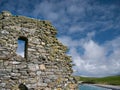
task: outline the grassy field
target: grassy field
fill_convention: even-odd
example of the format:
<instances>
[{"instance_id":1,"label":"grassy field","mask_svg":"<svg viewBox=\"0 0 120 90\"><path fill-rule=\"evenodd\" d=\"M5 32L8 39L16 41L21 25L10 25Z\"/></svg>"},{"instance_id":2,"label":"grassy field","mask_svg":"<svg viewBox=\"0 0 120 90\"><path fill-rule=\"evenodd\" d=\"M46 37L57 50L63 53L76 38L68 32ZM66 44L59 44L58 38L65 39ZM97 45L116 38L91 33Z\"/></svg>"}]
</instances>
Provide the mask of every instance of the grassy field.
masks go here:
<instances>
[{"instance_id":1,"label":"grassy field","mask_svg":"<svg viewBox=\"0 0 120 90\"><path fill-rule=\"evenodd\" d=\"M83 81L83 83L87 83L96 84L101 84L114 85L120 85L120 76L112 76L100 78L84 77L78 77L77 75L76 79L79 81Z\"/></svg>"}]
</instances>

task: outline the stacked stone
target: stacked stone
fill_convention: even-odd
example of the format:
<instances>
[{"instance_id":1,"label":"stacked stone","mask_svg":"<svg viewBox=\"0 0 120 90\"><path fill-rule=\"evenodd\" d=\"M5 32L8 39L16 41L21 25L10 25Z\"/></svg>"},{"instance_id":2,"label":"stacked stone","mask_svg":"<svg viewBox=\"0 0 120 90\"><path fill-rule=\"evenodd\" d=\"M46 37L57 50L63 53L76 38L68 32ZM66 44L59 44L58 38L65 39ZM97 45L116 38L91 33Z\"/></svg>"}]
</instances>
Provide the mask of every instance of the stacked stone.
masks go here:
<instances>
[{"instance_id":1,"label":"stacked stone","mask_svg":"<svg viewBox=\"0 0 120 90\"><path fill-rule=\"evenodd\" d=\"M23 84L29 89L38 90L75 90L76 86L74 78L71 76L72 72L72 70L71 57L66 55L67 47L62 45L63 44L59 42L56 37L57 31L51 24L49 21L42 21L29 18L21 16L12 16L11 13L5 11L0 14L0 90L18 90L21 88L20 85ZM16 54L17 44L17 42L19 37L24 37L28 40L26 48L26 57L22 57Z\"/></svg>"}]
</instances>

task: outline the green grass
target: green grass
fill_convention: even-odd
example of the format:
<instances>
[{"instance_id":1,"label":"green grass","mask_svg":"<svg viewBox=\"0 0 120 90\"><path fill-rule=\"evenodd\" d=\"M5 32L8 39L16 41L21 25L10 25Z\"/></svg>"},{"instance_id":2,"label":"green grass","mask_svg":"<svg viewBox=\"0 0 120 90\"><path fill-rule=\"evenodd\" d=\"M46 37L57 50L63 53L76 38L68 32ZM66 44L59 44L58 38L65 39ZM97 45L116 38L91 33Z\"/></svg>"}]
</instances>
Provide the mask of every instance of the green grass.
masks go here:
<instances>
[{"instance_id":1,"label":"green grass","mask_svg":"<svg viewBox=\"0 0 120 90\"><path fill-rule=\"evenodd\" d=\"M79 81L83 81L83 83L88 83L97 84L101 84L114 85L120 85L120 76L111 76L100 78L84 77L78 77L77 75L76 79Z\"/></svg>"}]
</instances>

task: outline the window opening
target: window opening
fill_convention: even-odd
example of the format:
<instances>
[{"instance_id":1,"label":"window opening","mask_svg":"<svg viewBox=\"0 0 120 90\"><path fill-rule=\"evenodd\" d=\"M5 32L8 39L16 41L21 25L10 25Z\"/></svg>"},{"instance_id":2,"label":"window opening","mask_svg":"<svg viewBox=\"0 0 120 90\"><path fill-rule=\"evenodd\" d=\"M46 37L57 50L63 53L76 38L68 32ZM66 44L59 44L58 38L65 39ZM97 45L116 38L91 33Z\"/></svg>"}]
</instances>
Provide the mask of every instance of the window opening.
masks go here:
<instances>
[{"instance_id":1,"label":"window opening","mask_svg":"<svg viewBox=\"0 0 120 90\"><path fill-rule=\"evenodd\" d=\"M18 38L18 44L17 51L16 51L18 55L23 56L21 57L27 58L27 47L28 39L25 37L22 37Z\"/></svg>"},{"instance_id":2,"label":"window opening","mask_svg":"<svg viewBox=\"0 0 120 90\"><path fill-rule=\"evenodd\" d=\"M21 90L28 90L27 86L22 83L17 87Z\"/></svg>"}]
</instances>

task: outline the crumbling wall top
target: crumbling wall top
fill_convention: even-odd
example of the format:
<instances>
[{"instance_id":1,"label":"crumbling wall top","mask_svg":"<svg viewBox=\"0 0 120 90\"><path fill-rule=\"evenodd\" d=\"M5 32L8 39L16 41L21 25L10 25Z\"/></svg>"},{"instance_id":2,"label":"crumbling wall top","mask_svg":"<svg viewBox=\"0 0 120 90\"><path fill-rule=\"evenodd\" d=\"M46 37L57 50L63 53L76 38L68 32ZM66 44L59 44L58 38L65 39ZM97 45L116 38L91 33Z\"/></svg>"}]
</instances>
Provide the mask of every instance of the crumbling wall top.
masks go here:
<instances>
[{"instance_id":1,"label":"crumbling wall top","mask_svg":"<svg viewBox=\"0 0 120 90\"><path fill-rule=\"evenodd\" d=\"M9 17L13 15L8 11L3 11L2 14L3 17Z\"/></svg>"}]
</instances>

